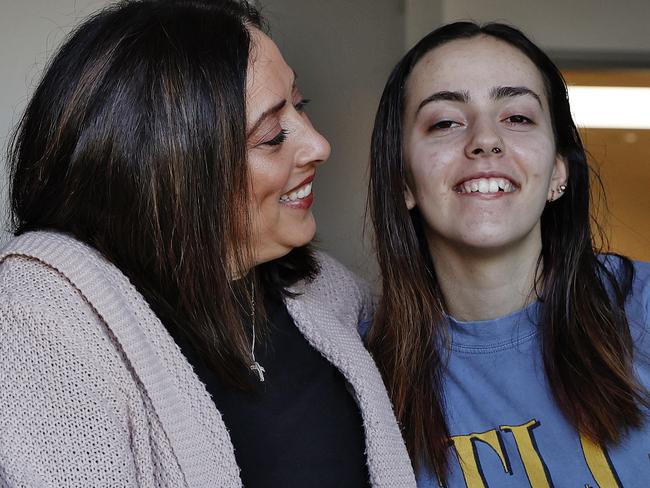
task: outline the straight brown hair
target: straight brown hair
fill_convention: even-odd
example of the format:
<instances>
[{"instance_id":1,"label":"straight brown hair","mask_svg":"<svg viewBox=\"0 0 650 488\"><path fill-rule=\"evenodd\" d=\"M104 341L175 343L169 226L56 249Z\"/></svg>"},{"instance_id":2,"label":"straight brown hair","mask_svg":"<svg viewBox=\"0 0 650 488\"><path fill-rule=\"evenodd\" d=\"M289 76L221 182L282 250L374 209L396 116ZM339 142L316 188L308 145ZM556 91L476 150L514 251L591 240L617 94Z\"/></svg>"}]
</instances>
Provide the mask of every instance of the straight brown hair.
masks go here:
<instances>
[{"instance_id":1,"label":"straight brown hair","mask_svg":"<svg viewBox=\"0 0 650 488\"><path fill-rule=\"evenodd\" d=\"M246 129L246 77L251 47L250 27L262 28L260 16L247 2L231 0L148 0L121 2L91 17L74 31L49 64L16 131L10 152L12 221L15 234L44 228L68 233L97 249L129 278L167 328L187 339L223 382L245 388L249 383L250 342L245 321L248 304L239 305L251 284L281 294L295 281L312 276L318 271L309 247L296 249L283 258L258 266L245 279L233 280L233 275L245 274L251 260L249 211L250 203ZM258 331L264 328L258 314Z\"/></svg>"},{"instance_id":2,"label":"straight brown hair","mask_svg":"<svg viewBox=\"0 0 650 488\"><path fill-rule=\"evenodd\" d=\"M633 346L624 305L631 288L634 272L630 260L620 256L620 269L614 270L596 253L591 225L589 165L579 134L571 117L565 81L552 61L519 30L503 24L493 23L481 26L470 22L458 22L441 27L425 37L404 56L391 73L380 102L372 135L369 208L376 236L376 245L383 283L383 293L367 343L383 375L415 467L426 467L434 471L443 484L447 478L449 435L444 413L445 405L442 382L445 374L449 342L445 303L425 238L423 219L416 208L409 212L404 201L406 174L402 143L402 124L406 83L413 68L426 53L451 40L487 35L504 41L523 52L538 68L544 81L550 106L557 151L567 162L570 177L563 197L547 205L541 217L542 243L540 288L530 291L538 294L541 305L542 353L545 370L553 396L560 410L576 429L596 442L606 445L618 442L628 429L637 428L645 421L641 408L650 406L649 394L639 383L633 371ZM595 231L600 232L597 222L593 222Z\"/></svg>"}]
</instances>

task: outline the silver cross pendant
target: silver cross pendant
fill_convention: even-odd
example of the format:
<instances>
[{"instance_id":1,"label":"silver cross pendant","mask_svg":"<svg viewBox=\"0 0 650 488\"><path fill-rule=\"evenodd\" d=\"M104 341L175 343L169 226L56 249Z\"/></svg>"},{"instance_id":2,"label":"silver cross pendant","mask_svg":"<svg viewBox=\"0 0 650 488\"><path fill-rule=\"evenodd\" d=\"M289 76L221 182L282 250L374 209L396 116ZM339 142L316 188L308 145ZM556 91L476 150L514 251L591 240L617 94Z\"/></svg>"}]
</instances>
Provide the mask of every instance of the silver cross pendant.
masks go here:
<instances>
[{"instance_id":1,"label":"silver cross pendant","mask_svg":"<svg viewBox=\"0 0 650 488\"><path fill-rule=\"evenodd\" d=\"M251 370L257 373L260 382L264 382L264 376L265 370L256 360L250 367Z\"/></svg>"}]
</instances>

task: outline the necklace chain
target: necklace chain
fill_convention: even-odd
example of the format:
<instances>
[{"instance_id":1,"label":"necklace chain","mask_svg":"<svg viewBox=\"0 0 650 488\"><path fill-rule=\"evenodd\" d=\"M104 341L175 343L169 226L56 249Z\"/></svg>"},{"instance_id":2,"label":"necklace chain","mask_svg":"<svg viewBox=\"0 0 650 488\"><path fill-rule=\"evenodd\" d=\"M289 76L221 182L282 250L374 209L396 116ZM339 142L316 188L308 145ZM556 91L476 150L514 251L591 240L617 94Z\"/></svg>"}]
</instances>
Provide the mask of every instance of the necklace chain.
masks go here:
<instances>
[{"instance_id":1,"label":"necklace chain","mask_svg":"<svg viewBox=\"0 0 650 488\"><path fill-rule=\"evenodd\" d=\"M251 282L251 288L249 298L250 305L251 309L250 313L252 328L251 355L253 361L249 368L256 373L260 382L264 382L264 376L265 370L257 361L255 357L256 333L255 323L256 321L256 313L255 290L254 279Z\"/></svg>"}]
</instances>

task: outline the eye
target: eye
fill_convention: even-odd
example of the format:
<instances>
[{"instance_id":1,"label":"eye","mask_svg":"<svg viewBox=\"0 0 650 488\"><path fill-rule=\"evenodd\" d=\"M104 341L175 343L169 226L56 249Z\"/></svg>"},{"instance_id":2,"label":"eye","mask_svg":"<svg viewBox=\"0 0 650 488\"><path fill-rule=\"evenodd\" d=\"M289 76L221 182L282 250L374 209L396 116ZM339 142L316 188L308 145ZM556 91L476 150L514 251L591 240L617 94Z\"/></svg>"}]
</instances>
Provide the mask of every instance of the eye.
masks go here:
<instances>
[{"instance_id":1,"label":"eye","mask_svg":"<svg viewBox=\"0 0 650 488\"><path fill-rule=\"evenodd\" d=\"M533 121L527 117L519 114L515 114L517 115L513 115L506 118L505 121L512 124L517 124L517 125L521 124L525 125L529 124L533 124Z\"/></svg>"},{"instance_id":2,"label":"eye","mask_svg":"<svg viewBox=\"0 0 650 488\"><path fill-rule=\"evenodd\" d=\"M299 112L303 112L307 104L311 103L311 99L302 99L294 105L295 109Z\"/></svg>"},{"instance_id":3,"label":"eye","mask_svg":"<svg viewBox=\"0 0 650 488\"><path fill-rule=\"evenodd\" d=\"M286 139L286 137L288 133L288 131L284 129L282 129L276 136L269 140L261 143L263 145L273 146L277 146L283 143Z\"/></svg>"},{"instance_id":4,"label":"eye","mask_svg":"<svg viewBox=\"0 0 650 488\"><path fill-rule=\"evenodd\" d=\"M442 120L430 126L429 129L430 132L436 130L444 130L459 126L460 124L457 122L450 120Z\"/></svg>"}]
</instances>

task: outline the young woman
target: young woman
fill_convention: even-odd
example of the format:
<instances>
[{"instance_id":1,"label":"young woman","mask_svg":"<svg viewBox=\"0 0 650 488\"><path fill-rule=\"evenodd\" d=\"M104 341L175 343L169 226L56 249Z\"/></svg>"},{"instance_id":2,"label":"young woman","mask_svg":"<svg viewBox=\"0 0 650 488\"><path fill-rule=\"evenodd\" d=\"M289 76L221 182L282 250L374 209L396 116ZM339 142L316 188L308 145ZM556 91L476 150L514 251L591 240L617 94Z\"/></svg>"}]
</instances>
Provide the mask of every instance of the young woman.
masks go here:
<instances>
[{"instance_id":1,"label":"young woman","mask_svg":"<svg viewBox=\"0 0 650 488\"><path fill-rule=\"evenodd\" d=\"M340 265L308 247L316 229L311 209L315 173L329 154L329 143L311 126L293 73L270 38L261 31L258 14L242 1L152 1L123 2L94 16L77 29L53 59L30 102L17 133L12 154L12 206L16 236L0 255L0 486L82 487L153 486L194 487L415 486L415 478L381 378L355 328L366 315L364 292Z\"/></svg>"},{"instance_id":2,"label":"young woman","mask_svg":"<svg viewBox=\"0 0 650 488\"><path fill-rule=\"evenodd\" d=\"M382 372L422 487L647 487L650 480L648 406L649 366L650 265L595 251L590 224L590 176L585 152L570 114L566 88L561 75L548 57L518 30L501 24L478 25L464 22L444 26L422 39L394 68L382 96L373 132L370 202L383 278L383 296L366 341Z\"/></svg>"}]
</instances>

